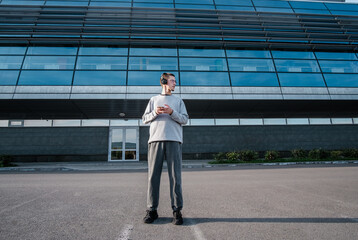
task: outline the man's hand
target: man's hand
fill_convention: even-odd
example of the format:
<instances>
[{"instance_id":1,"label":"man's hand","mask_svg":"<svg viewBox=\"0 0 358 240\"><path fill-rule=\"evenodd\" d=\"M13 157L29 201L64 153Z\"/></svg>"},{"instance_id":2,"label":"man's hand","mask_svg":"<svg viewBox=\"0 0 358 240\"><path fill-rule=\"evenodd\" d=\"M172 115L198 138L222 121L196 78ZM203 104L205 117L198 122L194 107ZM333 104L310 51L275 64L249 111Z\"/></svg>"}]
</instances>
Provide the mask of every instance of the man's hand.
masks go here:
<instances>
[{"instance_id":1,"label":"man's hand","mask_svg":"<svg viewBox=\"0 0 358 240\"><path fill-rule=\"evenodd\" d=\"M161 114L165 113L171 115L173 113L173 109L171 109L171 107L169 105L165 104L164 103L164 107L157 107L156 112L158 115Z\"/></svg>"}]
</instances>

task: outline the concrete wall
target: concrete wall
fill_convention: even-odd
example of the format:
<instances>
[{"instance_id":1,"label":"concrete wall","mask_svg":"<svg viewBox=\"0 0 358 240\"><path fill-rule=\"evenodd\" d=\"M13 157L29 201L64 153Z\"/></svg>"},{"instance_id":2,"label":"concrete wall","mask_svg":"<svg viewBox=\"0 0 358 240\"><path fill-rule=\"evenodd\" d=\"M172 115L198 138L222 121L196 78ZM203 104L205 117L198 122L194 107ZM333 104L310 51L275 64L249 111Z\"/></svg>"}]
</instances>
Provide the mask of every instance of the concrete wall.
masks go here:
<instances>
[{"instance_id":1,"label":"concrete wall","mask_svg":"<svg viewBox=\"0 0 358 240\"><path fill-rule=\"evenodd\" d=\"M315 148L331 149L358 148L358 125L323 125L317 126L309 125L291 126L190 126L184 127L183 159L211 159L213 153L247 149L259 151L273 150L284 151L289 151L293 149L301 148L309 150ZM3 154L16 156L16 161L107 161L108 147L108 127L82 127L46 128L42 127L36 128L24 127L22 128L0 128L0 155ZM140 138L139 142L140 160L147 160L147 143L149 136L149 127L140 127Z\"/></svg>"},{"instance_id":2,"label":"concrete wall","mask_svg":"<svg viewBox=\"0 0 358 240\"><path fill-rule=\"evenodd\" d=\"M3 154L16 156L17 161L87 161L93 160L96 161L106 161L108 152L108 127L79 127L81 128L69 127L58 128L52 127L47 128L45 127L24 127L22 128L0 128L0 154Z\"/></svg>"},{"instance_id":3,"label":"concrete wall","mask_svg":"<svg viewBox=\"0 0 358 240\"><path fill-rule=\"evenodd\" d=\"M320 148L328 150L350 148L358 148L358 125L290 125L286 126L194 126L184 127L183 158L191 159L202 158L212 158L212 153L249 149L259 151L275 150L280 151L288 151L299 148L309 150L315 148ZM148 127L141 127L140 131L141 137L140 141L141 159L146 158L148 135Z\"/></svg>"}]
</instances>

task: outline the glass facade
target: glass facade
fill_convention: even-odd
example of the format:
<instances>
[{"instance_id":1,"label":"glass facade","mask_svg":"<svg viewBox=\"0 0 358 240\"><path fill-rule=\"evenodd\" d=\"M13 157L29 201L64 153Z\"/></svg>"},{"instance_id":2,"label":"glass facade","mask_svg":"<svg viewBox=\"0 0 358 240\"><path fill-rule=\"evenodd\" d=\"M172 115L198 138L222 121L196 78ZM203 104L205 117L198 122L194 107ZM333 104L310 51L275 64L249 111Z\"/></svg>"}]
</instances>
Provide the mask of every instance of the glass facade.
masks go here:
<instances>
[{"instance_id":1,"label":"glass facade","mask_svg":"<svg viewBox=\"0 0 358 240\"><path fill-rule=\"evenodd\" d=\"M331 14L336 15L358 15L358 6L355 4L345 4L325 2L282 1L278 0L214 0L216 1L210 0L109 0L107 1L97 0L21 0L1 0L0 5L26 5L65 6L89 6L112 7L132 7L155 8L204 9L233 10L266 12L299 13Z\"/></svg>"},{"instance_id":2,"label":"glass facade","mask_svg":"<svg viewBox=\"0 0 358 240\"><path fill-rule=\"evenodd\" d=\"M9 85L74 85L121 86L125 85L136 86L158 86L158 76L163 72L173 72L177 78L178 85L187 86L268 86L331 87L349 87L356 88L358 84L354 73L358 73L358 59L356 53L321 52L304 51L248 50L226 49L199 49L177 48L95 47L39 47L35 46L23 47L0 47L0 85L4 86Z\"/></svg>"}]
</instances>

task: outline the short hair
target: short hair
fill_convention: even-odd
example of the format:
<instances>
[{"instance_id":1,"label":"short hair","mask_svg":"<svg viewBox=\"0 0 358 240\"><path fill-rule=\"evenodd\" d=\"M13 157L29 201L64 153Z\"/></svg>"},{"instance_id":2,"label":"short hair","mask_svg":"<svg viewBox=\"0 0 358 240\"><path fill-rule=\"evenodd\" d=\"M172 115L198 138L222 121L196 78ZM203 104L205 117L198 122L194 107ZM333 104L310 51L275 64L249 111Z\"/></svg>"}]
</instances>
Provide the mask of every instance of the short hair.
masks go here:
<instances>
[{"instance_id":1,"label":"short hair","mask_svg":"<svg viewBox=\"0 0 358 240\"><path fill-rule=\"evenodd\" d=\"M164 79L169 80L167 79L171 76L175 77L176 76L172 73L162 73L161 77L160 78L160 84L163 85L162 83L162 79Z\"/></svg>"}]
</instances>

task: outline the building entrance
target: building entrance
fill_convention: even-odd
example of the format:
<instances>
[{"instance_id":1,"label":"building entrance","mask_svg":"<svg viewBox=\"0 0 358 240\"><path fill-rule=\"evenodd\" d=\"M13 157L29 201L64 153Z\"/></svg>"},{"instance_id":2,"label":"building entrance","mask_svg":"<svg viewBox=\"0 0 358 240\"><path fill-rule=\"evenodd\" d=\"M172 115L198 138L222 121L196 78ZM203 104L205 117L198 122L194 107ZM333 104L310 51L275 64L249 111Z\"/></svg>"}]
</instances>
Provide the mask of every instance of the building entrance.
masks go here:
<instances>
[{"instance_id":1,"label":"building entrance","mask_svg":"<svg viewBox=\"0 0 358 240\"><path fill-rule=\"evenodd\" d=\"M109 148L108 161L139 161L139 127L111 127L109 134Z\"/></svg>"}]
</instances>

